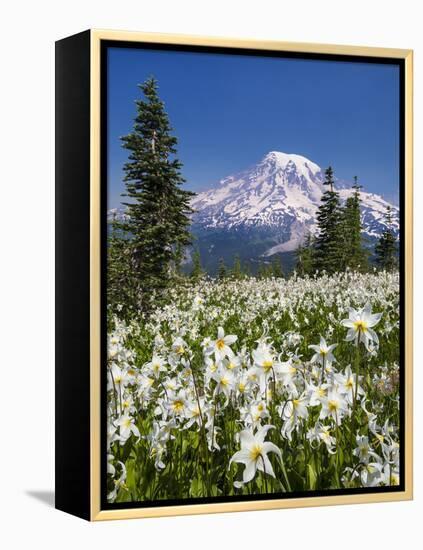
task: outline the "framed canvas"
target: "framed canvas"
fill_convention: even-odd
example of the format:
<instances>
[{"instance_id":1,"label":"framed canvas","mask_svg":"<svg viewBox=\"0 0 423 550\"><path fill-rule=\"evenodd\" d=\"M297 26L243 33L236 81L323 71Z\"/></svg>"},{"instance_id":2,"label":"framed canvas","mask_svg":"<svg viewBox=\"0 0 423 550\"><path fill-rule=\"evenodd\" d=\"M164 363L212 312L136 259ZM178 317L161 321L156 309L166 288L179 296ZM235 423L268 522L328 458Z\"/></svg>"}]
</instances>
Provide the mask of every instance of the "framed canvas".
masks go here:
<instances>
[{"instance_id":1,"label":"framed canvas","mask_svg":"<svg viewBox=\"0 0 423 550\"><path fill-rule=\"evenodd\" d=\"M402 50L90 30L56 42L56 508L89 520L99 520L412 499L412 51Z\"/></svg>"}]
</instances>

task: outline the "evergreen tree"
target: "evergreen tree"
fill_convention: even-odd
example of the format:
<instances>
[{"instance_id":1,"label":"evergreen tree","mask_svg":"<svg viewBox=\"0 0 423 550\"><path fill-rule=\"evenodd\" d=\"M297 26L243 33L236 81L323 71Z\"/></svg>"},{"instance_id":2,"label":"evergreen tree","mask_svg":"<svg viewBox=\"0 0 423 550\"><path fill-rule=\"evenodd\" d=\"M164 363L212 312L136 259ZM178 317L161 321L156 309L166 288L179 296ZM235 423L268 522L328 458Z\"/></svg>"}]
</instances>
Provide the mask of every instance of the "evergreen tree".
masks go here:
<instances>
[{"instance_id":1,"label":"evergreen tree","mask_svg":"<svg viewBox=\"0 0 423 550\"><path fill-rule=\"evenodd\" d=\"M382 234L375 248L376 260L379 267L387 271L393 271L397 266L397 244L395 235L393 230L392 217L392 211L390 206L388 204L385 215L386 225L386 229Z\"/></svg>"},{"instance_id":2,"label":"evergreen tree","mask_svg":"<svg viewBox=\"0 0 423 550\"><path fill-rule=\"evenodd\" d=\"M240 259L239 254L236 254L234 258L233 265L231 272L232 277L236 279L241 279L243 276L241 263Z\"/></svg>"},{"instance_id":3,"label":"evergreen tree","mask_svg":"<svg viewBox=\"0 0 423 550\"><path fill-rule=\"evenodd\" d=\"M340 206L339 193L334 190L334 177L332 168L329 166L325 172L325 178L324 185L329 188L323 193L317 215L318 234L315 243L315 255L314 268L320 270L326 270L330 275L341 269L343 250L342 234L340 231L340 217L341 213Z\"/></svg>"},{"instance_id":4,"label":"evergreen tree","mask_svg":"<svg viewBox=\"0 0 423 550\"><path fill-rule=\"evenodd\" d=\"M313 239L310 232L308 232L305 239L304 243L300 245L296 252L296 266L295 268L298 276L302 277L306 275L312 275L314 270L314 244Z\"/></svg>"},{"instance_id":5,"label":"evergreen tree","mask_svg":"<svg viewBox=\"0 0 423 550\"><path fill-rule=\"evenodd\" d=\"M272 268L272 276L276 278L283 278L284 276L281 259L280 256L275 256L273 260L271 268Z\"/></svg>"},{"instance_id":6,"label":"evergreen tree","mask_svg":"<svg viewBox=\"0 0 423 550\"><path fill-rule=\"evenodd\" d=\"M204 272L201 265L201 258L200 253L198 249L196 249L193 253L193 265L192 270L190 276L192 279L197 280L201 278L204 274Z\"/></svg>"},{"instance_id":7,"label":"evergreen tree","mask_svg":"<svg viewBox=\"0 0 423 550\"><path fill-rule=\"evenodd\" d=\"M110 307L112 312L123 318L127 318L131 316L134 299L135 284L133 267L131 258L129 237L125 234L115 216L109 225L109 232L107 244L107 302Z\"/></svg>"},{"instance_id":8,"label":"evergreen tree","mask_svg":"<svg viewBox=\"0 0 423 550\"><path fill-rule=\"evenodd\" d=\"M225 259L221 258L219 260L217 276L219 280L226 278L227 274L226 266L225 265L224 260Z\"/></svg>"},{"instance_id":9,"label":"evergreen tree","mask_svg":"<svg viewBox=\"0 0 423 550\"><path fill-rule=\"evenodd\" d=\"M243 268L243 272L245 277L251 277L251 266L249 262L244 262Z\"/></svg>"},{"instance_id":10,"label":"evergreen tree","mask_svg":"<svg viewBox=\"0 0 423 550\"><path fill-rule=\"evenodd\" d=\"M262 262L260 262L257 269L257 278L262 279L266 278L267 274L266 271L266 267L264 263Z\"/></svg>"},{"instance_id":11,"label":"evergreen tree","mask_svg":"<svg viewBox=\"0 0 423 550\"><path fill-rule=\"evenodd\" d=\"M273 276L273 267L271 263L265 262L260 262L257 272L257 278L261 279L265 279L270 278Z\"/></svg>"},{"instance_id":12,"label":"evergreen tree","mask_svg":"<svg viewBox=\"0 0 423 550\"><path fill-rule=\"evenodd\" d=\"M353 270L365 271L367 267L367 254L362 245L361 203L360 192L361 187L358 183L358 179L356 175L354 178L353 192L352 196L348 197L342 210L340 225L342 226L340 231L343 236L343 251L341 267L344 271L347 267Z\"/></svg>"},{"instance_id":13,"label":"evergreen tree","mask_svg":"<svg viewBox=\"0 0 423 550\"><path fill-rule=\"evenodd\" d=\"M132 132L122 138L123 147L129 150L128 162L124 166L126 189L128 219L124 225L124 229L130 236L130 251L136 282L136 306L148 309L154 297L159 299L177 272L182 259L185 247L190 244L191 239L189 231L191 209L189 203L193 193L183 190L181 186L185 180L181 176L181 163L175 158L177 139L171 135L171 128L163 102L159 99L156 80L151 78L139 86L144 95L143 99L136 101L137 112Z\"/></svg>"}]
</instances>

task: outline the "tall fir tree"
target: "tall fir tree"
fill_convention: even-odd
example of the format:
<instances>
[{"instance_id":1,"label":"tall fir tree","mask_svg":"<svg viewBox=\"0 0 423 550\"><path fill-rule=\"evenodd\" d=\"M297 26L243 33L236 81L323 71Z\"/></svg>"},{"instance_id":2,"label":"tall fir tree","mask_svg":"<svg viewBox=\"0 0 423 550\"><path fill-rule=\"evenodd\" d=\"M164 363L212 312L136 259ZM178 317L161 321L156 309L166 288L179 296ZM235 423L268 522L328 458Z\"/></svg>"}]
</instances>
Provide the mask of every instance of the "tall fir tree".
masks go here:
<instances>
[{"instance_id":1,"label":"tall fir tree","mask_svg":"<svg viewBox=\"0 0 423 550\"><path fill-rule=\"evenodd\" d=\"M360 192L361 186L359 185L357 176L354 176L354 183L352 187L353 193L346 201L341 213L340 223L341 227L340 231L343 236L342 258L341 267L343 270L349 268L355 271L366 271L368 262L366 249L363 246L361 214L361 203Z\"/></svg>"},{"instance_id":2,"label":"tall fir tree","mask_svg":"<svg viewBox=\"0 0 423 550\"><path fill-rule=\"evenodd\" d=\"M296 252L296 264L295 268L296 272L299 277L303 277L306 275L312 275L314 271L314 243L313 238L310 232L308 232L305 239L303 244L300 245Z\"/></svg>"},{"instance_id":3,"label":"tall fir tree","mask_svg":"<svg viewBox=\"0 0 423 550\"><path fill-rule=\"evenodd\" d=\"M251 277L251 266L250 262L246 261L245 260L243 267L243 272L245 277Z\"/></svg>"},{"instance_id":4,"label":"tall fir tree","mask_svg":"<svg viewBox=\"0 0 423 550\"><path fill-rule=\"evenodd\" d=\"M122 318L128 319L133 314L133 306L135 302L136 281L134 275L133 263L131 255L131 250L129 237L125 233L115 216L108 225L107 256L107 302L110 307L112 312Z\"/></svg>"},{"instance_id":5,"label":"tall fir tree","mask_svg":"<svg viewBox=\"0 0 423 550\"><path fill-rule=\"evenodd\" d=\"M201 260L200 251L196 248L193 253L193 259L192 261L193 265L190 277L196 281L200 279L204 274L204 272L201 264Z\"/></svg>"},{"instance_id":6,"label":"tall fir tree","mask_svg":"<svg viewBox=\"0 0 423 550\"><path fill-rule=\"evenodd\" d=\"M263 262L259 262L256 273L256 277L259 279L264 279L266 276L266 267Z\"/></svg>"},{"instance_id":7,"label":"tall fir tree","mask_svg":"<svg viewBox=\"0 0 423 550\"><path fill-rule=\"evenodd\" d=\"M190 200L193 194L181 188L184 180L181 174L182 163L175 157L177 140L171 133L172 129L163 102L159 99L157 82L154 78L150 78L139 87L145 97L136 101L137 114L132 132L122 138L123 145L129 152L128 162L124 166L127 202L123 203L127 208L128 218L123 228L130 236L130 252L137 283L136 294L137 305L146 310L150 307L153 299L159 300L177 272L186 246L191 243L190 228Z\"/></svg>"},{"instance_id":8,"label":"tall fir tree","mask_svg":"<svg viewBox=\"0 0 423 550\"><path fill-rule=\"evenodd\" d=\"M393 230L392 215L392 209L388 204L385 215L386 227L375 247L376 262L379 267L387 271L392 271L396 268L398 263L397 254L397 241Z\"/></svg>"},{"instance_id":9,"label":"tall fir tree","mask_svg":"<svg viewBox=\"0 0 423 550\"><path fill-rule=\"evenodd\" d=\"M329 166L325 172L325 179L324 184L327 188L322 196L320 205L317 214L317 219L318 233L315 243L314 268L320 271L324 270L330 274L340 270L342 262L343 249L342 236L340 231L341 221L341 215L339 194L334 188L334 178L333 169Z\"/></svg>"},{"instance_id":10,"label":"tall fir tree","mask_svg":"<svg viewBox=\"0 0 423 550\"><path fill-rule=\"evenodd\" d=\"M234 258L233 265L231 272L231 276L236 279L240 279L243 278L242 266L241 263L240 259L239 254L236 254Z\"/></svg>"},{"instance_id":11,"label":"tall fir tree","mask_svg":"<svg viewBox=\"0 0 423 550\"><path fill-rule=\"evenodd\" d=\"M257 278L262 279L267 279L273 277L273 267L272 263L266 262L260 262L258 266L257 273Z\"/></svg>"},{"instance_id":12,"label":"tall fir tree","mask_svg":"<svg viewBox=\"0 0 423 550\"><path fill-rule=\"evenodd\" d=\"M283 278L284 274L283 270L282 263L280 256L275 256L272 262L272 276L276 278Z\"/></svg>"},{"instance_id":13,"label":"tall fir tree","mask_svg":"<svg viewBox=\"0 0 423 550\"><path fill-rule=\"evenodd\" d=\"M225 259L221 258L220 257L218 265L217 278L221 280L227 277L227 271L224 260Z\"/></svg>"}]
</instances>

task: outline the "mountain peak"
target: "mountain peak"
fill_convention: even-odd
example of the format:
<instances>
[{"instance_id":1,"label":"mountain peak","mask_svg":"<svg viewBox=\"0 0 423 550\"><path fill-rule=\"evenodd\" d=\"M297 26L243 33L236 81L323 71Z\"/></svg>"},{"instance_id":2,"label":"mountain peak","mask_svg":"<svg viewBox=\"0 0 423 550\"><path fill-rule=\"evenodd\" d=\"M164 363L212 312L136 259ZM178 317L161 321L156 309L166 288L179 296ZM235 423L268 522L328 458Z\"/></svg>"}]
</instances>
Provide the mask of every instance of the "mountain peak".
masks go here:
<instances>
[{"instance_id":1,"label":"mountain peak","mask_svg":"<svg viewBox=\"0 0 423 550\"><path fill-rule=\"evenodd\" d=\"M275 253L295 250L306 234L310 232L314 234L317 230L316 215L324 189L324 174L318 165L302 155L287 153L279 151L270 151L257 164L237 174L229 176L221 180L218 186L198 194L191 203L195 211L193 218L194 226L204 231L213 230L239 230L263 234L265 239L274 243L265 253L271 255ZM384 213L388 204L381 196L361 191L363 231L370 237L377 237L384 229ZM342 204L352 192L350 185L339 185L338 189ZM398 209L393 205L395 225L397 226Z\"/></svg>"},{"instance_id":2,"label":"mountain peak","mask_svg":"<svg viewBox=\"0 0 423 550\"><path fill-rule=\"evenodd\" d=\"M297 172L306 177L311 173L314 176L322 171L318 165L307 158L301 155L276 151L269 151L263 158L260 164L273 164L279 168L284 169L289 168L289 166L295 166Z\"/></svg>"}]
</instances>

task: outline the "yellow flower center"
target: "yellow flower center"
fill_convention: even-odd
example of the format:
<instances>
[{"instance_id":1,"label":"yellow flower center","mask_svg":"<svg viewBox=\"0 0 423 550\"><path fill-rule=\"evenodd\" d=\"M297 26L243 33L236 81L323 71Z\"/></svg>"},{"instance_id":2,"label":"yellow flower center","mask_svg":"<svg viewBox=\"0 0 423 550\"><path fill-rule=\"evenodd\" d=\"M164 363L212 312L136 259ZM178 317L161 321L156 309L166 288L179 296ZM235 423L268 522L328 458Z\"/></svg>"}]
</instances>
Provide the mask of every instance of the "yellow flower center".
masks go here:
<instances>
[{"instance_id":1,"label":"yellow flower center","mask_svg":"<svg viewBox=\"0 0 423 550\"><path fill-rule=\"evenodd\" d=\"M300 402L298 399L293 399L293 403L292 401L294 409L297 408Z\"/></svg>"},{"instance_id":2,"label":"yellow flower center","mask_svg":"<svg viewBox=\"0 0 423 550\"><path fill-rule=\"evenodd\" d=\"M353 379L351 378L349 378L346 383L346 385L345 383L346 388L351 389L353 389Z\"/></svg>"},{"instance_id":3,"label":"yellow flower center","mask_svg":"<svg viewBox=\"0 0 423 550\"><path fill-rule=\"evenodd\" d=\"M173 408L176 412L180 412L183 408L184 404L182 400L178 400L178 399L173 402Z\"/></svg>"},{"instance_id":4,"label":"yellow flower center","mask_svg":"<svg viewBox=\"0 0 423 550\"><path fill-rule=\"evenodd\" d=\"M260 403L257 408L258 408L258 411L262 412L264 409L264 407L262 403Z\"/></svg>"},{"instance_id":5,"label":"yellow flower center","mask_svg":"<svg viewBox=\"0 0 423 550\"><path fill-rule=\"evenodd\" d=\"M184 347L181 345L179 345L176 350L177 354L182 355L185 353Z\"/></svg>"},{"instance_id":6,"label":"yellow flower center","mask_svg":"<svg viewBox=\"0 0 423 550\"><path fill-rule=\"evenodd\" d=\"M235 369L236 367L236 365L234 363L230 362L229 363L227 366L228 369L231 370Z\"/></svg>"},{"instance_id":7,"label":"yellow flower center","mask_svg":"<svg viewBox=\"0 0 423 550\"><path fill-rule=\"evenodd\" d=\"M225 346L225 343L223 339L219 339L216 341L216 345L218 349L218 350L222 350Z\"/></svg>"},{"instance_id":8,"label":"yellow flower center","mask_svg":"<svg viewBox=\"0 0 423 550\"><path fill-rule=\"evenodd\" d=\"M227 386L229 383L229 381L226 377L222 377L221 381L220 382L222 386Z\"/></svg>"},{"instance_id":9,"label":"yellow flower center","mask_svg":"<svg viewBox=\"0 0 423 550\"><path fill-rule=\"evenodd\" d=\"M239 383L238 390L239 388L240 393L244 393L245 389L245 384L243 383Z\"/></svg>"},{"instance_id":10,"label":"yellow flower center","mask_svg":"<svg viewBox=\"0 0 423 550\"><path fill-rule=\"evenodd\" d=\"M329 411L331 412L335 412L338 410L339 406L339 402L335 400L329 400L328 405Z\"/></svg>"},{"instance_id":11,"label":"yellow flower center","mask_svg":"<svg viewBox=\"0 0 423 550\"><path fill-rule=\"evenodd\" d=\"M273 367L273 361L271 360L265 360L262 365L264 370L267 372Z\"/></svg>"},{"instance_id":12,"label":"yellow flower center","mask_svg":"<svg viewBox=\"0 0 423 550\"><path fill-rule=\"evenodd\" d=\"M261 456L262 450L262 446L258 444L257 444L253 446L250 451L250 458L255 461Z\"/></svg>"},{"instance_id":13,"label":"yellow flower center","mask_svg":"<svg viewBox=\"0 0 423 550\"><path fill-rule=\"evenodd\" d=\"M356 331L363 332L368 328L368 326L366 322L362 320L358 320L353 323L356 330Z\"/></svg>"}]
</instances>

